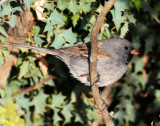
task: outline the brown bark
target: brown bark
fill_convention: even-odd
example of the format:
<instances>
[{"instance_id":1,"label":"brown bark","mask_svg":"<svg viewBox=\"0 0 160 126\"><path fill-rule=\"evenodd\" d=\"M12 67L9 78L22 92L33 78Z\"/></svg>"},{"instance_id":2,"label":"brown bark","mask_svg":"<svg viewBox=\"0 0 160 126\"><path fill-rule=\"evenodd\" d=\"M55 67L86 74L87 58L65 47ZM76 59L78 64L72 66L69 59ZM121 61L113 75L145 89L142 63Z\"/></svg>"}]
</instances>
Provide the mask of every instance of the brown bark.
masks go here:
<instances>
[{"instance_id":1,"label":"brown bark","mask_svg":"<svg viewBox=\"0 0 160 126\"><path fill-rule=\"evenodd\" d=\"M22 12L16 17L18 18L16 24L14 28L9 27L7 32L9 36L7 39L8 42L14 42L21 43L25 43L25 40L26 42L28 32L30 31L33 25L33 20L32 22L33 17L32 13L25 8L26 13ZM11 70L12 66L13 65L15 60L16 60L16 55L11 53L9 57L5 57L4 59L4 63L2 65L0 69L0 88L3 88L5 86L6 82ZM11 52L18 53L19 51L20 50L16 47L11 47L10 45L9 49Z\"/></svg>"},{"instance_id":2,"label":"brown bark","mask_svg":"<svg viewBox=\"0 0 160 126\"><path fill-rule=\"evenodd\" d=\"M112 6L113 6L116 1L117 0L110 0L109 2L105 2L104 8L103 9L99 15L95 24L92 30L91 35L91 49L90 66L90 74L91 86L95 81L96 83L97 78L97 72L96 68L97 64L97 57L98 49L97 45L98 39L97 37L98 33L99 32L102 25L102 23L106 15L109 11ZM105 101L101 98L99 91L98 84L97 82L96 84L92 86L92 93L95 100L97 106L99 110L100 111L104 109L104 107L105 107L103 102ZM102 116L104 120L106 125L109 126L114 126L114 124L112 120L112 118L106 108L104 111L102 111Z\"/></svg>"}]
</instances>

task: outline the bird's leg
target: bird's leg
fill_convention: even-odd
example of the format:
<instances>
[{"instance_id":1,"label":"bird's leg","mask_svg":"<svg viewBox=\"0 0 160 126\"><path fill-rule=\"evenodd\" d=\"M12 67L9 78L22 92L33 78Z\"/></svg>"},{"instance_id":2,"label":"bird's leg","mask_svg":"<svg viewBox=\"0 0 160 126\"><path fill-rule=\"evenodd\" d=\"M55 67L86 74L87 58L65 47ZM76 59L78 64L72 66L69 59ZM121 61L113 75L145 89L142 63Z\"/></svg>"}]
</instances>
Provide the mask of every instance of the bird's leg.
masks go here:
<instances>
[{"instance_id":1,"label":"bird's leg","mask_svg":"<svg viewBox=\"0 0 160 126\"><path fill-rule=\"evenodd\" d=\"M102 105L101 103L101 106L104 106L102 110L100 110L100 114L103 113L104 110L109 107L109 106L101 96ZM102 93L99 89L99 91L100 97Z\"/></svg>"},{"instance_id":2,"label":"bird's leg","mask_svg":"<svg viewBox=\"0 0 160 126\"><path fill-rule=\"evenodd\" d=\"M101 74L97 73L97 80L93 82L90 86L92 86L97 83L100 82L100 75ZM88 76L87 79L88 82L90 82L90 76Z\"/></svg>"},{"instance_id":3,"label":"bird's leg","mask_svg":"<svg viewBox=\"0 0 160 126\"><path fill-rule=\"evenodd\" d=\"M104 101L105 100L101 98L102 102L102 104L100 105L104 106L102 110L100 110L100 114L107 108L110 106ZM95 100L94 102L94 106L92 106L96 109L98 109L96 106ZM101 95L101 91L99 91L100 96Z\"/></svg>"},{"instance_id":4,"label":"bird's leg","mask_svg":"<svg viewBox=\"0 0 160 126\"><path fill-rule=\"evenodd\" d=\"M104 110L110 106L102 99L102 102L104 102L100 105L104 106L102 110L100 110L100 114L103 113Z\"/></svg>"}]
</instances>

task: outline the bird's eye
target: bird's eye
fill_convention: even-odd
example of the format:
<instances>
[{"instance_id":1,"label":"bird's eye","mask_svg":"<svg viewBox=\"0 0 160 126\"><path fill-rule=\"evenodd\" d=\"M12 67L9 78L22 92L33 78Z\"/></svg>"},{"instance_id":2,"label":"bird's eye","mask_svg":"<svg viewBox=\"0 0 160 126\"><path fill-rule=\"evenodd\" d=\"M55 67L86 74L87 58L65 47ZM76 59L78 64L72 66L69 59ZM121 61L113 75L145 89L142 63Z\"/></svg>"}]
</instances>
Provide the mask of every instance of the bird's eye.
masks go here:
<instances>
[{"instance_id":1,"label":"bird's eye","mask_svg":"<svg viewBox=\"0 0 160 126\"><path fill-rule=\"evenodd\" d=\"M124 50L128 50L129 49L126 45L124 48Z\"/></svg>"}]
</instances>

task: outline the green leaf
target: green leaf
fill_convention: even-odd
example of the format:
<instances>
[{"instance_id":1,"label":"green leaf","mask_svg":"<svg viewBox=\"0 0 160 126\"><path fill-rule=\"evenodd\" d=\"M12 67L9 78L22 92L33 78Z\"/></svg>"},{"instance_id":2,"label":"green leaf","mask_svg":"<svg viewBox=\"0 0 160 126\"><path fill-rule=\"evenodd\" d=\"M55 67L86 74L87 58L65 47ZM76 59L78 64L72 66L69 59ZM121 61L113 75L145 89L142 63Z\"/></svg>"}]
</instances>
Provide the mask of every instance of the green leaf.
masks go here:
<instances>
[{"instance_id":1,"label":"green leaf","mask_svg":"<svg viewBox=\"0 0 160 126\"><path fill-rule=\"evenodd\" d=\"M85 36L84 42L86 43L90 41L90 37L88 35L86 38Z\"/></svg>"},{"instance_id":2,"label":"green leaf","mask_svg":"<svg viewBox=\"0 0 160 126\"><path fill-rule=\"evenodd\" d=\"M23 86L24 85L28 84L28 81L26 80L21 79L20 81L18 80L11 80L10 83L11 84L16 87L17 86L18 87L22 85L23 82ZM17 90L16 88L15 90ZM21 95L20 94L20 96L21 96Z\"/></svg>"},{"instance_id":3,"label":"green leaf","mask_svg":"<svg viewBox=\"0 0 160 126\"><path fill-rule=\"evenodd\" d=\"M155 93L156 98L160 99L160 90L157 89Z\"/></svg>"},{"instance_id":4,"label":"green leaf","mask_svg":"<svg viewBox=\"0 0 160 126\"><path fill-rule=\"evenodd\" d=\"M124 10L129 9L129 4L127 0L117 0L115 4L114 5L115 9L112 9L111 11L114 23L115 23L117 31L119 29L120 25L120 24L124 22L125 19L126 21L126 16L122 16L122 11L126 11Z\"/></svg>"},{"instance_id":5,"label":"green leaf","mask_svg":"<svg viewBox=\"0 0 160 126\"><path fill-rule=\"evenodd\" d=\"M45 2L43 7L49 10L53 10L54 6L55 7L54 3L51 3Z\"/></svg>"},{"instance_id":6,"label":"green leaf","mask_svg":"<svg viewBox=\"0 0 160 126\"><path fill-rule=\"evenodd\" d=\"M9 2L6 2L2 4L2 8L3 8L0 12L0 17L4 17L6 15L10 15L11 11L12 11L11 6L7 3Z\"/></svg>"},{"instance_id":7,"label":"green leaf","mask_svg":"<svg viewBox=\"0 0 160 126\"><path fill-rule=\"evenodd\" d=\"M19 48L22 53L28 52L28 50L30 49L21 47Z\"/></svg>"},{"instance_id":8,"label":"green leaf","mask_svg":"<svg viewBox=\"0 0 160 126\"><path fill-rule=\"evenodd\" d=\"M0 115L1 116L1 120L4 118L7 118L8 122L7 120L6 122L2 121L0 123L1 124L7 125L5 124L9 125L8 126L12 124L15 125L25 126L24 120L20 118L16 108L16 106L13 102L13 100L9 99L6 101L6 104L4 108L3 106L3 110L5 109L7 111L3 111L4 112L4 113ZM2 113L2 108L1 107L1 111ZM3 114L3 118L2 117Z\"/></svg>"},{"instance_id":9,"label":"green leaf","mask_svg":"<svg viewBox=\"0 0 160 126\"><path fill-rule=\"evenodd\" d=\"M58 107L64 105L64 101L66 97L64 96L60 93L58 94L56 94L52 95L53 100L52 101L52 106L54 107Z\"/></svg>"},{"instance_id":10,"label":"green leaf","mask_svg":"<svg viewBox=\"0 0 160 126\"><path fill-rule=\"evenodd\" d=\"M29 100L25 98L24 99L24 95L23 97L21 96L17 98L16 99L16 103L22 108L28 110L29 108Z\"/></svg>"},{"instance_id":11,"label":"green leaf","mask_svg":"<svg viewBox=\"0 0 160 126\"><path fill-rule=\"evenodd\" d=\"M126 96L126 97L130 97L130 98L133 97L133 94L134 94L135 90L133 90L133 88L130 86L126 84L125 83L122 85L122 88L119 93L120 96ZM129 81L131 82L134 83L134 81L136 81L136 78L132 79L133 81ZM137 76L136 76L137 77ZM130 79L131 80L131 79Z\"/></svg>"},{"instance_id":12,"label":"green leaf","mask_svg":"<svg viewBox=\"0 0 160 126\"><path fill-rule=\"evenodd\" d=\"M43 40L38 36L34 36L34 39L35 43L41 46L44 41L45 40Z\"/></svg>"},{"instance_id":13,"label":"green leaf","mask_svg":"<svg viewBox=\"0 0 160 126\"><path fill-rule=\"evenodd\" d=\"M55 40L54 41L51 45L51 47L55 47L53 48L57 49L61 48L64 43L64 40L63 40L61 35L60 34L56 34Z\"/></svg>"},{"instance_id":14,"label":"green leaf","mask_svg":"<svg viewBox=\"0 0 160 126\"><path fill-rule=\"evenodd\" d=\"M31 34L38 35L39 34L41 29L40 28L39 26L33 26L33 28L31 32L33 33Z\"/></svg>"},{"instance_id":15,"label":"green leaf","mask_svg":"<svg viewBox=\"0 0 160 126\"><path fill-rule=\"evenodd\" d=\"M3 98L6 94L4 89L0 89L0 97Z\"/></svg>"},{"instance_id":16,"label":"green leaf","mask_svg":"<svg viewBox=\"0 0 160 126\"><path fill-rule=\"evenodd\" d=\"M2 54L7 57L11 56L10 55L10 51L6 48L2 48Z\"/></svg>"},{"instance_id":17,"label":"green leaf","mask_svg":"<svg viewBox=\"0 0 160 126\"><path fill-rule=\"evenodd\" d=\"M134 58L135 63L136 61L135 68L135 72L137 73L138 72L142 72L144 64L144 62L138 58Z\"/></svg>"},{"instance_id":18,"label":"green leaf","mask_svg":"<svg viewBox=\"0 0 160 126\"><path fill-rule=\"evenodd\" d=\"M129 21L130 22L134 24L136 23L136 19L134 18L133 14L128 15L127 13L127 17Z\"/></svg>"},{"instance_id":19,"label":"green leaf","mask_svg":"<svg viewBox=\"0 0 160 126\"><path fill-rule=\"evenodd\" d=\"M40 92L37 96L36 95L30 104L35 106L35 115L39 114L43 115L45 111L46 102L46 98L49 96L45 94L41 91Z\"/></svg>"},{"instance_id":20,"label":"green leaf","mask_svg":"<svg viewBox=\"0 0 160 126\"><path fill-rule=\"evenodd\" d=\"M9 21L5 21L13 28L14 28L17 21L17 16L16 15L12 15L11 19Z\"/></svg>"},{"instance_id":21,"label":"green leaf","mask_svg":"<svg viewBox=\"0 0 160 126\"><path fill-rule=\"evenodd\" d=\"M113 118L118 120L120 125L122 125L123 124L124 116L121 115L125 115L124 111L122 110L118 110L118 111L114 113Z\"/></svg>"},{"instance_id":22,"label":"green leaf","mask_svg":"<svg viewBox=\"0 0 160 126\"><path fill-rule=\"evenodd\" d=\"M160 24L159 14L160 10L159 12L158 8L157 8L152 11L152 15L151 15L154 20L158 23Z\"/></svg>"},{"instance_id":23,"label":"green leaf","mask_svg":"<svg viewBox=\"0 0 160 126\"><path fill-rule=\"evenodd\" d=\"M125 114L124 118L130 120L128 121L134 122L136 117L136 113L135 108L131 102L132 101L126 100L127 101L126 104L125 110L126 114Z\"/></svg>"},{"instance_id":24,"label":"green leaf","mask_svg":"<svg viewBox=\"0 0 160 126\"><path fill-rule=\"evenodd\" d=\"M3 55L0 55L0 68L4 62L4 58Z\"/></svg>"},{"instance_id":25,"label":"green leaf","mask_svg":"<svg viewBox=\"0 0 160 126\"><path fill-rule=\"evenodd\" d=\"M0 26L0 33L6 37L8 37L8 35L4 28L5 27Z\"/></svg>"},{"instance_id":26,"label":"green leaf","mask_svg":"<svg viewBox=\"0 0 160 126\"><path fill-rule=\"evenodd\" d=\"M70 0L69 4L68 2L68 7L70 11L74 14L78 13L79 12L78 7L75 0Z\"/></svg>"},{"instance_id":27,"label":"green leaf","mask_svg":"<svg viewBox=\"0 0 160 126\"><path fill-rule=\"evenodd\" d=\"M35 1L33 0L24 0L24 2L29 10L30 10L30 5Z\"/></svg>"},{"instance_id":28,"label":"green leaf","mask_svg":"<svg viewBox=\"0 0 160 126\"><path fill-rule=\"evenodd\" d=\"M67 7L67 2L62 0L58 0L57 5L58 8L62 11L66 9Z\"/></svg>"},{"instance_id":29,"label":"green leaf","mask_svg":"<svg viewBox=\"0 0 160 126\"><path fill-rule=\"evenodd\" d=\"M28 110L24 116L25 118L25 126L31 126L33 124L31 119L30 118L32 114L32 112L31 114Z\"/></svg>"},{"instance_id":30,"label":"green leaf","mask_svg":"<svg viewBox=\"0 0 160 126\"><path fill-rule=\"evenodd\" d=\"M77 39L76 40L76 35L72 32L71 28L67 30L62 32L62 34L64 38L66 41L71 43L75 43Z\"/></svg>"},{"instance_id":31,"label":"green leaf","mask_svg":"<svg viewBox=\"0 0 160 126\"><path fill-rule=\"evenodd\" d=\"M17 11L24 12L24 11L21 6L16 7L12 8L12 13L16 12Z\"/></svg>"},{"instance_id":32,"label":"green leaf","mask_svg":"<svg viewBox=\"0 0 160 126\"><path fill-rule=\"evenodd\" d=\"M96 8L96 12L100 13L101 12L103 8L102 4L101 4Z\"/></svg>"},{"instance_id":33,"label":"green leaf","mask_svg":"<svg viewBox=\"0 0 160 126\"><path fill-rule=\"evenodd\" d=\"M145 90L146 86L146 81L147 83L148 79L144 79L144 76L142 75L138 75L137 77L137 81L141 84L142 88L142 90Z\"/></svg>"},{"instance_id":34,"label":"green leaf","mask_svg":"<svg viewBox=\"0 0 160 126\"><path fill-rule=\"evenodd\" d=\"M127 9L129 9L129 4L127 0L117 0L115 4L114 5L115 9L118 11L123 11Z\"/></svg>"},{"instance_id":35,"label":"green leaf","mask_svg":"<svg viewBox=\"0 0 160 126\"><path fill-rule=\"evenodd\" d=\"M51 23L52 25L57 24L64 24L64 20L63 22L64 19L64 16L61 14L60 14L55 10L51 13L50 17Z\"/></svg>"},{"instance_id":36,"label":"green leaf","mask_svg":"<svg viewBox=\"0 0 160 126\"><path fill-rule=\"evenodd\" d=\"M35 35L38 35L40 32L41 28L39 26L35 26L35 31L36 29Z\"/></svg>"},{"instance_id":37,"label":"green leaf","mask_svg":"<svg viewBox=\"0 0 160 126\"><path fill-rule=\"evenodd\" d=\"M71 103L75 103L76 101L76 96L75 92L72 92L71 94L71 98L72 98L70 102Z\"/></svg>"},{"instance_id":38,"label":"green leaf","mask_svg":"<svg viewBox=\"0 0 160 126\"><path fill-rule=\"evenodd\" d=\"M124 38L124 37L129 30L128 27L128 22L126 20L125 22L121 29L120 37Z\"/></svg>"},{"instance_id":39,"label":"green leaf","mask_svg":"<svg viewBox=\"0 0 160 126\"><path fill-rule=\"evenodd\" d=\"M68 104L66 105L65 105L61 113L62 113L65 119L65 123L66 123L70 122L73 115L71 113L73 110L73 105L72 104Z\"/></svg>"},{"instance_id":40,"label":"green leaf","mask_svg":"<svg viewBox=\"0 0 160 126\"><path fill-rule=\"evenodd\" d=\"M32 63L36 60L36 57L32 55L28 55L26 58Z\"/></svg>"},{"instance_id":41,"label":"green leaf","mask_svg":"<svg viewBox=\"0 0 160 126\"><path fill-rule=\"evenodd\" d=\"M52 31L48 31L47 38L47 42L50 43L51 41L51 37L53 36L53 32Z\"/></svg>"},{"instance_id":42,"label":"green leaf","mask_svg":"<svg viewBox=\"0 0 160 126\"><path fill-rule=\"evenodd\" d=\"M72 21L74 28L76 26L78 21L80 17L80 15L78 13L76 14L72 17Z\"/></svg>"},{"instance_id":43,"label":"green leaf","mask_svg":"<svg viewBox=\"0 0 160 126\"><path fill-rule=\"evenodd\" d=\"M122 16L122 12L120 11L116 11L118 10L114 9L112 10L111 11L112 15L114 23L115 23L117 31L118 29L119 31L120 24L124 22L125 18L126 17Z\"/></svg>"},{"instance_id":44,"label":"green leaf","mask_svg":"<svg viewBox=\"0 0 160 126\"><path fill-rule=\"evenodd\" d=\"M93 119L97 121L99 120L100 122L100 118L96 115L98 113L96 109L92 109L94 110L90 109L85 110L87 111L87 118L88 116L89 120L93 120Z\"/></svg>"},{"instance_id":45,"label":"green leaf","mask_svg":"<svg viewBox=\"0 0 160 126\"><path fill-rule=\"evenodd\" d=\"M91 11L91 6L90 8L91 4L90 3L86 3L80 2L79 6L79 10L80 10L86 14L86 13Z\"/></svg>"},{"instance_id":46,"label":"green leaf","mask_svg":"<svg viewBox=\"0 0 160 126\"><path fill-rule=\"evenodd\" d=\"M80 113L75 113L75 122L79 122L83 124L84 123L83 118L78 114Z\"/></svg>"},{"instance_id":47,"label":"green leaf","mask_svg":"<svg viewBox=\"0 0 160 126\"><path fill-rule=\"evenodd\" d=\"M72 46L74 45L69 43L65 43L64 42L63 47L67 47Z\"/></svg>"},{"instance_id":48,"label":"green leaf","mask_svg":"<svg viewBox=\"0 0 160 126\"><path fill-rule=\"evenodd\" d=\"M138 12L142 7L142 0L132 0L132 1L134 4Z\"/></svg>"},{"instance_id":49,"label":"green leaf","mask_svg":"<svg viewBox=\"0 0 160 126\"><path fill-rule=\"evenodd\" d=\"M57 108L53 108L54 112L53 119L53 124L55 125L60 121L62 121L62 119L58 114L59 111L61 111Z\"/></svg>"},{"instance_id":50,"label":"green leaf","mask_svg":"<svg viewBox=\"0 0 160 126\"><path fill-rule=\"evenodd\" d=\"M6 42L6 37L0 34L0 41L2 42Z\"/></svg>"},{"instance_id":51,"label":"green leaf","mask_svg":"<svg viewBox=\"0 0 160 126\"><path fill-rule=\"evenodd\" d=\"M44 32L48 31L52 31L53 27L53 26L50 21L47 21L44 29Z\"/></svg>"},{"instance_id":52,"label":"green leaf","mask_svg":"<svg viewBox=\"0 0 160 126\"><path fill-rule=\"evenodd\" d=\"M18 77L19 81L28 71L29 65L29 61L24 61L22 65L20 67L20 71Z\"/></svg>"}]
</instances>

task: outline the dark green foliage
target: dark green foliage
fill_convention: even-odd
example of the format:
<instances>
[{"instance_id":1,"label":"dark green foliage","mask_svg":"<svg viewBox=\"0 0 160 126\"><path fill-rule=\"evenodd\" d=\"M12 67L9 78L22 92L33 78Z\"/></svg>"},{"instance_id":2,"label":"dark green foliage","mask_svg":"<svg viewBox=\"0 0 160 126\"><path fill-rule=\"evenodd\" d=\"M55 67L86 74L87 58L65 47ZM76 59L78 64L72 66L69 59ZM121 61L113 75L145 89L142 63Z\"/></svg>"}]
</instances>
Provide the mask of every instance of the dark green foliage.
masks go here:
<instances>
[{"instance_id":1,"label":"dark green foliage","mask_svg":"<svg viewBox=\"0 0 160 126\"><path fill-rule=\"evenodd\" d=\"M91 122L97 122L101 125L101 121L97 110L93 108L93 99L91 95L90 87L86 87L76 80L72 78L67 67L59 60L53 56L48 55L44 57L48 64L48 71L46 75L43 75L43 71L38 64L40 61L36 56L35 52L21 48L18 57L18 62L12 70L4 89L0 89L0 125L18 124L12 116L16 118L19 124L24 125L24 119L27 126L36 125L44 125L48 126L57 125L64 125L68 126L75 125L91 125ZM152 121L155 125L159 125L160 95L160 34L159 30L160 16L160 2L156 0L118 0L107 16L104 23L109 24L109 28L103 27L100 34L98 35L99 39L104 39L107 37L115 37L117 36L124 37L133 43L140 52L140 55L133 59L125 76L120 80L121 86L112 89L111 97L112 103L109 108L109 111L114 111L114 115L113 118L116 126L128 125L133 126L151 125ZM57 1L46 1L43 6L44 10L42 14L43 19L38 21L35 17L36 22L31 32L32 36L28 36L27 41L46 48L54 48L56 49L72 45L76 43L82 43L90 41L90 33L98 15L102 9L104 1L88 0L59 0ZM25 13L24 8L23 8L25 4L28 9L36 11L38 9L35 4L35 0L23 0L24 5L20 5L16 0L8 0L0 6L0 40L4 42L8 36L6 30L6 26L14 27L18 17L16 16L17 12ZM53 75L57 77L45 83L27 94L18 96L14 100L13 98L16 94L40 81L41 81ZM2 65L4 60L4 56L9 56L10 52L3 48L0 57L0 65ZM14 2L18 4L17 6L13 7ZM12 109L8 110L9 105Z\"/></svg>"}]
</instances>

